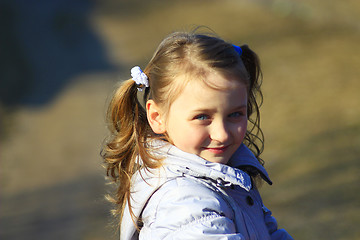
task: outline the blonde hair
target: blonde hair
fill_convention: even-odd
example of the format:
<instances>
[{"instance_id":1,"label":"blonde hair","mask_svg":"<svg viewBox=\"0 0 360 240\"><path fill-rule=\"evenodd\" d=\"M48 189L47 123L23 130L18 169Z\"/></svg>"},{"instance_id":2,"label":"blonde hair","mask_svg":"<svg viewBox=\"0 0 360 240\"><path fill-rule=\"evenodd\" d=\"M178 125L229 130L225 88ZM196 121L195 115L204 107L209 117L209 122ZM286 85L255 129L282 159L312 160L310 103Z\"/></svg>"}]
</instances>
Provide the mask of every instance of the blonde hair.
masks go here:
<instances>
[{"instance_id":1,"label":"blonde hair","mask_svg":"<svg viewBox=\"0 0 360 240\"><path fill-rule=\"evenodd\" d=\"M207 34L198 34L194 32L175 32L163 40L143 72L148 76L150 86L143 92L143 96L139 98L136 84L131 79L123 82L114 94L108 109L109 128L112 136L102 150L102 154L107 168L107 173L118 186L113 202L117 204L116 213L122 217L126 202L133 217L130 198L131 178L134 173L141 168L152 169L161 167L161 160L151 155L148 144L149 139L160 138L167 140L164 136L156 135L151 129L147 120L146 111L143 107L147 100L151 99L165 111L169 110L171 104L181 92L186 82L175 81L179 75L188 74L193 77L185 79L200 79L206 83L206 74L211 70L227 76L234 76L248 86L248 128L244 142L253 152L261 164L263 164L260 155L263 149L263 136L260 126L260 118L259 107L262 101L262 96L260 88L261 82L261 74L259 61L257 55L245 45L241 46L242 55L235 51L233 45L217 37ZM142 162L139 164L139 156Z\"/></svg>"}]
</instances>

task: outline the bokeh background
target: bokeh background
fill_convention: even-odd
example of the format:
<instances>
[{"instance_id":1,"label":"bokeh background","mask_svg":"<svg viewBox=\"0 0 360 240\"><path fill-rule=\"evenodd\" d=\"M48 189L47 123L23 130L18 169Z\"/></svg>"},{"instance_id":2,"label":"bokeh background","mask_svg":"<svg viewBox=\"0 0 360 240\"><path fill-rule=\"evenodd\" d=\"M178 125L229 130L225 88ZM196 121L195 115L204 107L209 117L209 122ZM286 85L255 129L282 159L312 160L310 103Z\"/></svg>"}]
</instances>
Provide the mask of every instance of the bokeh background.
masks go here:
<instances>
[{"instance_id":1,"label":"bokeh background","mask_svg":"<svg viewBox=\"0 0 360 240\"><path fill-rule=\"evenodd\" d=\"M111 205L103 199L108 190L99 150L107 133L105 121L106 103L119 80L129 78L129 69L136 64L144 67L162 38L174 30L188 30L197 25L208 26L223 38L239 45L246 43L261 57L264 77L263 90L265 99L262 109L262 126L267 140L263 157L274 184L260 188L264 201L277 218L280 226L287 229L296 239L360 239L360 195L359 190L360 122L360 2L356 0L335 1L317 0L220 0L175 0L171 1L151 0L57 0L47 1L1 0L0 5L0 165L0 239L119 239L110 211Z\"/></svg>"}]
</instances>

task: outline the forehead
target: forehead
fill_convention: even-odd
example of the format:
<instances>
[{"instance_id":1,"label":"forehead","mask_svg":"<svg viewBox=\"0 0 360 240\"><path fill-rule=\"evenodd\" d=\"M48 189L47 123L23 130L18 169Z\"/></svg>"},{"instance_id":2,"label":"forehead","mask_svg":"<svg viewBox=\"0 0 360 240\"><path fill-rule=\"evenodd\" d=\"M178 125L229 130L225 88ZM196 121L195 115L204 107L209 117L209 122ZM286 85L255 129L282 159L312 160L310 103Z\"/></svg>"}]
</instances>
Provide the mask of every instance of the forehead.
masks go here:
<instances>
[{"instance_id":1,"label":"forehead","mask_svg":"<svg viewBox=\"0 0 360 240\"><path fill-rule=\"evenodd\" d=\"M245 84L241 81L235 78L225 77L219 74L214 73L210 73L203 80L195 79L191 79L192 76L180 76L180 78L190 78L190 79L177 79L180 81L186 82L181 92L175 100L174 104L181 105L177 107L192 109L199 106L203 107L210 106L217 104L223 106L228 106L236 104L246 104L247 98L247 89Z\"/></svg>"}]
</instances>

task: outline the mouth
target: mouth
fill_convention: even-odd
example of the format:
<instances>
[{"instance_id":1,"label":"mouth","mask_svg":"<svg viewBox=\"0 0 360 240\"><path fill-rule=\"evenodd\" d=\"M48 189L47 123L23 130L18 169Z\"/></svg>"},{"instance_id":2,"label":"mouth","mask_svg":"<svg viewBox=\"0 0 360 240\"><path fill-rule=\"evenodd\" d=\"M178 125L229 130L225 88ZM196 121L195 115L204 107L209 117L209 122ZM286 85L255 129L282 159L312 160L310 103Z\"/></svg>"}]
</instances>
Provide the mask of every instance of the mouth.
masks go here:
<instances>
[{"instance_id":1,"label":"mouth","mask_svg":"<svg viewBox=\"0 0 360 240\"><path fill-rule=\"evenodd\" d=\"M217 154L222 154L227 150L228 146L224 146L222 147L214 147L210 148L208 147L204 147L204 149L212 153Z\"/></svg>"}]
</instances>

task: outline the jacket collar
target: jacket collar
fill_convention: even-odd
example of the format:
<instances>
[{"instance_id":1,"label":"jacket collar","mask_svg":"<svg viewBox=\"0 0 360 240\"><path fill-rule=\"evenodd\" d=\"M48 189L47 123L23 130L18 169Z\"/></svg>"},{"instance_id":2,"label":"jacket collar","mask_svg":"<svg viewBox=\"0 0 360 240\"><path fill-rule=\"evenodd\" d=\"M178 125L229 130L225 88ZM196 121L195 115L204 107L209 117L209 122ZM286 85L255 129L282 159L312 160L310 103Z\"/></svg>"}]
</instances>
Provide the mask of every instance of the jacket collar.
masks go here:
<instances>
[{"instance_id":1,"label":"jacket collar","mask_svg":"<svg viewBox=\"0 0 360 240\"><path fill-rule=\"evenodd\" d=\"M250 166L255 168L261 175L264 180L270 184L271 184L268 174L263 166L258 161L252 152L243 144L239 148L234 154L227 165L210 162L196 155L184 152L173 145L166 144L161 146L159 150L163 153L165 152L166 156L164 163L167 169L175 175L189 175L194 177L211 179L223 185L232 184L238 185L248 191L251 189L251 180L248 174L238 168L244 166Z\"/></svg>"},{"instance_id":2,"label":"jacket collar","mask_svg":"<svg viewBox=\"0 0 360 240\"><path fill-rule=\"evenodd\" d=\"M272 185L272 182L266 170L265 169L259 162L255 156L248 147L247 147L243 144L241 144L241 145L230 159L228 163L228 165L235 168L239 168L243 167L248 166L255 168L260 174L260 175L268 184Z\"/></svg>"}]
</instances>

